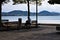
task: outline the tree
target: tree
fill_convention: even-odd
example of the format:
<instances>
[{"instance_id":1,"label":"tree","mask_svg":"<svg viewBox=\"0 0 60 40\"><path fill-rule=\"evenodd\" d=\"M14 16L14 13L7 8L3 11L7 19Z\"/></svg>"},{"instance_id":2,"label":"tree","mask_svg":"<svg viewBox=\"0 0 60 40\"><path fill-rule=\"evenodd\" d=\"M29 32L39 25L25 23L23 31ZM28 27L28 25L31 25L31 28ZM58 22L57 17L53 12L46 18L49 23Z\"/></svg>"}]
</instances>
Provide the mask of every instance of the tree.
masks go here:
<instances>
[{"instance_id":1,"label":"tree","mask_svg":"<svg viewBox=\"0 0 60 40\"><path fill-rule=\"evenodd\" d=\"M37 1L35 0L11 0L13 1L13 5L21 3L27 3L27 1L31 1L32 2ZM2 3L6 3L10 2L10 0L6 0ZM42 4L41 3L42 0L37 0L38 2L38 4Z\"/></svg>"},{"instance_id":2,"label":"tree","mask_svg":"<svg viewBox=\"0 0 60 40\"><path fill-rule=\"evenodd\" d=\"M15 5L17 3L26 3L27 0L13 0L14 3L12 4Z\"/></svg>"},{"instance_id":3,"label":"tree","mask_svg":"<svg viewBox=\"0 0 60 40\"><path fill-rule=\"evenodd\" d=\"M60 4L60 0L49 0L48 3L51 4Z\"/></svg>"},{"instance_id":4,"label":"tree","mask_svg":"<svg viewBox=\"0 0 60 40\"><path fill-rule=\"evenodd\" d=\"M28 20L30 20L30 11L29 6L30 8L29 3L30 0L11 0L13 1L13 5L17 4L15 3L19 3L26 2L27 1L28 5L27 3L28 9ZM1 11L2 9L1 8L2 4L10 2L10 0L0 0L0 28L2 24L1 21ZM38 0L39 2L40 4L41 2L41 0ZM36 1L37 1L37 0L33 0Z\"/></svg>"},{"instance_id":5,"label":"tree","mask_svg":"<svg viewBox=\"0 0 60 40\"><path fill-rule=\"evenodd\" d=\"M51 4L60 4L60 0L49 0L48 3ZM57 25L56 28L57 31L60 31L60 25Z\"/></svg>"},{"instance_id":6,"label":"tree","mask_svg":"<svg viewBox=\"0 0 60 40\"><path fill-rule=\"evenodd\" d=\"M1 12L2 8L1 9L2 3L6 0L0 0L0 29L2 26L1 16Z\"/></svg>"}]
</instances>

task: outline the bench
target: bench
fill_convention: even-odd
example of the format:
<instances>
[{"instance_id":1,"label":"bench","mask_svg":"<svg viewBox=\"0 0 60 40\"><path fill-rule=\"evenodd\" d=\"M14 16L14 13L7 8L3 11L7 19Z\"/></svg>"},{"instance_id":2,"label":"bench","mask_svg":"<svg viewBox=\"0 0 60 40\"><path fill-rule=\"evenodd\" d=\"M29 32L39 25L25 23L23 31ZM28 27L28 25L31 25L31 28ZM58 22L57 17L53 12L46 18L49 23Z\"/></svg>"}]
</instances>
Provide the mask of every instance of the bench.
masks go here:
<instances>
[{"instance_id":1,"label":"bench","mask_svg":"<svg viewBox=\"0 0 60 40\"><path fill-rule=\"evenodd\" d=\"M8 22L10 20L2 20L2 24L4 22Z\"/></svg>"}]
</instances>

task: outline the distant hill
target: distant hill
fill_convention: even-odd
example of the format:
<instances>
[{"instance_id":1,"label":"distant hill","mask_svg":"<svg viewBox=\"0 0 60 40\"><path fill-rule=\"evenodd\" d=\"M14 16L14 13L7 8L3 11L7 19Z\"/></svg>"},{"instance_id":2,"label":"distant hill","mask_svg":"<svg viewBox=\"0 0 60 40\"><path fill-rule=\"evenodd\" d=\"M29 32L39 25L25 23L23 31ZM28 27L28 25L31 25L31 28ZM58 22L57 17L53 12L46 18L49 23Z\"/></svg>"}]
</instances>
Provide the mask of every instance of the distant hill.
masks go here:
<instances>
[{"instance_id":1,"label":"distant hill","mask_svg":"<svg viewBox=\"0 0 60 40\"><path fill-rule=\"evenodd\" d=\"M6 13L8 12L2 12L2 16L27 16L28 14L28 12L27 11L15 10L13 11ZM30 12L31 14L29 15L34 16L35 13Z\"/></svg>"},{"instance_id":2,"label":"distant hill","mask_svg":"<svg viewBox=\"0 0 60 40\"><path fill-rule=\"evenodd\" d=\"M60 13L54 12L45 11L41 11L40 13L39 11L39 16L60 16Z\"/></svg>"},{"instance_id":3,"label":"distant hill","mask_svg":"<svg viewBox=\"0 0 60 40\"><path fill-rule=\"evenodd\" d=\"M27 16L28 15L28 11L24 11L18 10L13 10L15 11L7 12L2 12L2 16ZM60 16L60 13L53 12L45 11L45 10L40 12L39 11L38 16ZM33 12L30 12L31 17L32 16L35 16L37 14Z\"/></svg>"}]
</instances>

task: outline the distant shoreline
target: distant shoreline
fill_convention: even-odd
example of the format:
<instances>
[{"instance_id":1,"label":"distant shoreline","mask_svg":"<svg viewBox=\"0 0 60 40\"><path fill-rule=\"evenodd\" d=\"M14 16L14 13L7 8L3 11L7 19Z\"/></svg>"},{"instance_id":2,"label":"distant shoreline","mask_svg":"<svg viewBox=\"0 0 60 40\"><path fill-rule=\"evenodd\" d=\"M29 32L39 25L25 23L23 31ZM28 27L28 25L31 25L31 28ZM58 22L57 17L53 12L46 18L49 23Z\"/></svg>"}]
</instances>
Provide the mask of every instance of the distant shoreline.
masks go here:
<instances>
[{"instance_id":1,"label":"distant shoreline","mask_svg":"<svg viewBox=\"0 0 60 40\"><path fill-rule=\"evenodd\" d=\"M20 15L1 15L4 16L22 16ZM35 14L34 16L36 16ZM60 16L59 14L58 16ZM24 16L24 15L23 14L23 16ZM28 15L27 14L27 16L28 16ZM32 15L31 14L31 16L32 16ZM38 16L39 16L39 15L38 14ZM55 16L55 15L54 14L54 16ZM56 14L56 16L57 16L57 15Z\"/></svg>"},{"instance_id":2,"label":"distant shoreline","mask_svg":"<svg viewBox=\"0 0 60 40\"><path fill-rule=\"evenodd\" d=\"M28 16L28 11L24 11L18 10L13 10L15 11L7 12L2 12L2 16ZM60 16L60 13L55 12L51 12L44 10L42 11L38 13L37 12L38 16ZM36 13L34 12L30 12L30 16L36 16Z\"/></svg>"}]
</instances>

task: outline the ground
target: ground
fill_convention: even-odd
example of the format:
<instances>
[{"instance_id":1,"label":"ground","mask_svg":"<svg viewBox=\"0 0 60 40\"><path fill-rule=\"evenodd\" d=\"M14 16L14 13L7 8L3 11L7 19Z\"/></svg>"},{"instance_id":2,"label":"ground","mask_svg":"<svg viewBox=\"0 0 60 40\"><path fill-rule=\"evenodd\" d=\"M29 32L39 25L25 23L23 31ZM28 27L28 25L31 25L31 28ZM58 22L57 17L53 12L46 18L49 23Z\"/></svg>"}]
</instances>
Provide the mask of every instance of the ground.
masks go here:
<instances>
[{"instance_id":1,"label":"ground","mask_svg":"<svg viewBox=\"0 0 60 40\"><path fill-rule=\"evenodd\" d=\"M1 31L0 34L0 40L60 40L60 34L55 33L58 31L56 31L56 27L54 26L41 26L38 28L34 28L28 29L24 29L11 31Z\"/></svg>"}]
</instances>

